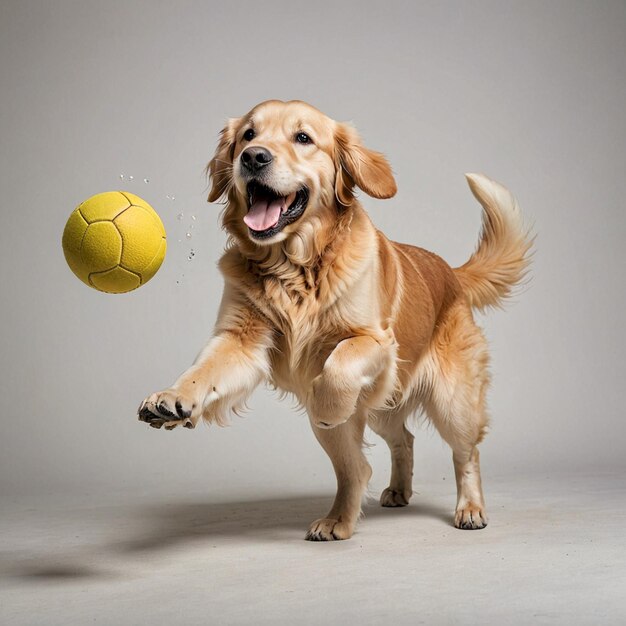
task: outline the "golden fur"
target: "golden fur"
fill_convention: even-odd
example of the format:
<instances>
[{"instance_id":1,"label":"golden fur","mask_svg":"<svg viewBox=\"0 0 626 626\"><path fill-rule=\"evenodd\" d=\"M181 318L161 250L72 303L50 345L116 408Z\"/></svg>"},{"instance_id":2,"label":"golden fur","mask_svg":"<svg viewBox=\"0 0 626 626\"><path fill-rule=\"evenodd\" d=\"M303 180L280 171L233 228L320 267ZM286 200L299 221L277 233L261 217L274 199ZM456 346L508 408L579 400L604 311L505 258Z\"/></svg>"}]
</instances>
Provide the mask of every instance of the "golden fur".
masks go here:
<instances>
[{"instance_id":1,"label":"golden fur","mask_svg":"<svg viewBox=\"0 0 626 626\"><path fill-rule=\"evenodd\" d=\"M221 424L231 409L236 410L263 380L294 396L308 414L316 437L329 455L337 475L338 490L331 512L311 524L306 538L314 540L346 539L352 535L371 470L362 452L364 427L368 425L388 443L392 459L391 483L381 496L382 506L405 506L412 495L413 437L404 426L408 417L422 410L452 448L458 492L455 525L460 528L483 528L487 522L480 478L478 449L488 421L484 398L489 380L487 344L473 319L472 308L498 306L525 274L531 244L514 197L502 186L482 175L466 175L471 189L483 207L483 228L477 250L462 267L454 269L431 251L390 241L375 228L355 196L355 187L376 198L393 197L397 187L386 157L365 147L353 127L336 122L304 102L267 101L226 125L208 169L212 183L208 201L225 198L223 225L230 238L219 264L226 283L214 336L192 366L169 389L151 395L140 406L139 417L156 427L195 426L200 418ZM248 211L248 198L240 154L251 145L267 149L273 156L267 183L286 196L304 185L309 190L308 206L301 217L267 240L255 239L242 219ZM305 131L313 141L303 146L293 138Z\"/></svg>"}]
</instances>

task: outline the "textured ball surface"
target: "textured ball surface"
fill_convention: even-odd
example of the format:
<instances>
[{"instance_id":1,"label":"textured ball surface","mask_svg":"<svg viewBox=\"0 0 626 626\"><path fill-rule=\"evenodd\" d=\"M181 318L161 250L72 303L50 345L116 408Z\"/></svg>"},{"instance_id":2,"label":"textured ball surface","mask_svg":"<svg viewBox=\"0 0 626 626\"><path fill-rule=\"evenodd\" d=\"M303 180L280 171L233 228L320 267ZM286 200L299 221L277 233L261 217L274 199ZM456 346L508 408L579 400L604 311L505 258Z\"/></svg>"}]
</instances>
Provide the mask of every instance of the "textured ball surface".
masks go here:
<instances>
[{"instance_id":1,"label":"textured ball surface","mask_svg":"<svg viewBox=\"0 0 626 626\"><path fill-rule=\"evenodd\" d=\"M97 194L79 205L69 217L63 233L62 244L67 263L77 277L90 287L109 293L123 293L133 290L149 281L155 274L163 262L166 251L166 234L161 219L147 202L135 195L128 192L115 191Z\"/></svg>"}]
</instances>

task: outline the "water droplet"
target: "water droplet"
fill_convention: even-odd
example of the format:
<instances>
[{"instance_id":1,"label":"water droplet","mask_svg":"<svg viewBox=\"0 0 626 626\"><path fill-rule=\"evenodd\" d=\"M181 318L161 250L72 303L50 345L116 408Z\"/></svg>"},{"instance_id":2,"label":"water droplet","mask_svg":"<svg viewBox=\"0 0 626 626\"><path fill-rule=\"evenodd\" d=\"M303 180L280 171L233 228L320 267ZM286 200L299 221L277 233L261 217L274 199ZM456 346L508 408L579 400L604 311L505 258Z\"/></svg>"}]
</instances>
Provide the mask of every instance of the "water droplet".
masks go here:
<instances>
[{"instance_id":1,"label":"water droplet","mask_svg":"<svg viewBox=\"0 0 626 626\"><path fill-rule=\"evenodd\" d=\"M186 238L189 239L193 238L192 237L192 233L188 232L186 234Z\"/></svg>"},{"instance_id":2,"label":"water droplet","mask_svg":"<svg viewBox=\"0 0 626 626\"><path fill-rule=\"evenodd\" d=\"M150 182L148 178L144 178L143 181L146 185L147 184Z\"/></svg>"},{"instance_id":3,"label":"water droplet","mask_svg":"<svg viewBox=\"0 0 626 626\"><path fill-rule=\"evenodd\" d=\"M189 226L189 229L193 229L194 227L193 223L192 225L191 223Z\"/></svg>"},{"instance_id":4,"label":"water droplet","mask_svg":"<svg viewBox=\"0 0 626 626\"><path fill-rule=\"evenodd\" d=\"M131 175L127 178L129 178L129 182L130 181L134 180L134 176Z\"/></svg>"},{"instance_id":5,"label":"water droplet","mask_svg":"<svg viewBox=\"0 0 626 626\"><path fill-rule=\"evenodd\" d=\"M177 220L181 221L183 219L184 215L182 212L177 215ZM169 196L168 197L169 199Z\"/></svg>"},{"instance_id":6,"label":"water droplet","mask_svg":"<svg viewBox=\"0 0 626 626\"><path fill-rule=\"evenodd\" d=\"M196 216L195 215L191 215L191 219L194 221L196 220Z\"/></svg>"},{"instance_id":7,"label":"water droplet","mask_svg":"<svg viewBox=\"0 0 626 626\"><path fill-rule=\"evenodd\" d=\"M123 173L119 175L119 178L122 180L124 180L124 175Z\"/></svg>"},{"instance_id":8,"label":"water droplet","mask_svg":"<svg viewBox=\"0 0 626 626\"><path fill-rule=\"evenodd\" d=\"M173 201L175 200L175 196L173 194L171 197L172 202Z\"/></svg>"},{"instance_id":9,"label":"water droplet","mask_svg":"<svg viewBox=\"0 0 626 626\"><path fill-rule=\"evenodd\" d=\"M180 239L178 239L178 243L181 243L183 241Z\"/></svg>"}]
</instances>

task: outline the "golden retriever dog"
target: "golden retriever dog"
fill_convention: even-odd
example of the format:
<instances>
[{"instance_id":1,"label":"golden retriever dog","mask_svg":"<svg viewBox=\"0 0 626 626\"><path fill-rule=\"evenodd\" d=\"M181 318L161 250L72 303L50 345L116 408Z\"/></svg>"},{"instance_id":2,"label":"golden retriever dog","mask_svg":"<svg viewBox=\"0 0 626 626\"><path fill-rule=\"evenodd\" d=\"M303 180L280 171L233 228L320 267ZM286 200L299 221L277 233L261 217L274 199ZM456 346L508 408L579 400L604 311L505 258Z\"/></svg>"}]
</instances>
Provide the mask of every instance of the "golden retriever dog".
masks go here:
<instances>
[{"instance_id":1,"label":"golden retriever dog","mask_svg":"<svg viewBox=\"0 0 626 626\"><path fill-rule=\"evenodd\" d=\"M265 381L284 394L292 394L308 414L314 434L331 459L337 478L338 490L330 512L309 526L307 540L345 540L353 534L371 471L363 451L366 424L386 441L391 453L391 481L379 500L384 507L406 506L412 494L413 436L406 427L408 417L423 412L452 449L457 488L455 527L478 530L487 524L477 448L489 424L485 401L489 379L487 342L473 319L473 309L497 307L526 273L531 242L514 197L506 188L482 175L467 174L470 189L483 207L483 226L477 249L463 266L454 269L434 253L408 244L392 242L374 226L355 195L356 188L377 199L392 198L397 188L386 157L365 147L353 126L336 122L305 102L272 100L261 103L244 116L228 121L208 169L211 179L209 203L224 198L223 226L230 236L219 265L226 283L213 336L191 367L168 389L150 395L139 407L139 419L157 428L194 427L201 418L210 423L223 423L231 410L237 413L256 386Z\"/></svg>"}]
</instances>

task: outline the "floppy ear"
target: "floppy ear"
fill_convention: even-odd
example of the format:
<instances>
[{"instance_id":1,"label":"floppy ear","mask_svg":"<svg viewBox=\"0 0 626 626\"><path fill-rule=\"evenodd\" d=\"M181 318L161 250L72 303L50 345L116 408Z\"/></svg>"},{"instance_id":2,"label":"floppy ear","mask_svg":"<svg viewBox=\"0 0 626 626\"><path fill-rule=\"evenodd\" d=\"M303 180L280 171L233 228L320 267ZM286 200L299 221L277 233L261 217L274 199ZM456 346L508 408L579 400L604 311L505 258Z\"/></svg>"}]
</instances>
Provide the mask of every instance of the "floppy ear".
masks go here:
<instances>
[{"instance_id":1,"label":"floppy ear","mask_svg":"<svg viewBox=\"0 0 626 626\"><path fill-rule=\"evenodd\" d=\"M226 190L232 178L232 170L233 156L235 145L235 137L240 118L231 118L220 134L220 139L214 155L206 168L211 180L211 186L208 197L208 202L214 202L219 199Z\"/></svg>"},{"instance_id":2,"label":"floppy ear","mask_svg":"<svg viewBox=\"0 0 626 626\"><path fill-rule=\"evenodd\" d=\"M350 125L343 123L339 123L336 128L335 139L335 154L336 170L335 191L338 201L345 206L349 205L353 198L353 189L355 185L372 197L382 199L390 198L395 195L397 188L389 163L383 154L371 150L363 146L357 131Z\"/></svg>"}]
</instances>

